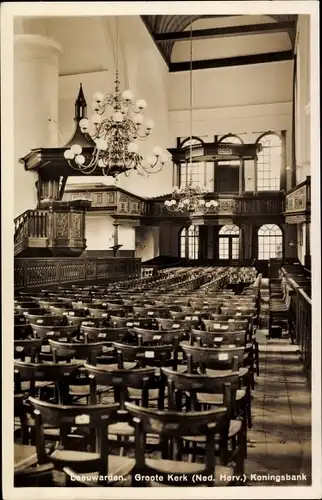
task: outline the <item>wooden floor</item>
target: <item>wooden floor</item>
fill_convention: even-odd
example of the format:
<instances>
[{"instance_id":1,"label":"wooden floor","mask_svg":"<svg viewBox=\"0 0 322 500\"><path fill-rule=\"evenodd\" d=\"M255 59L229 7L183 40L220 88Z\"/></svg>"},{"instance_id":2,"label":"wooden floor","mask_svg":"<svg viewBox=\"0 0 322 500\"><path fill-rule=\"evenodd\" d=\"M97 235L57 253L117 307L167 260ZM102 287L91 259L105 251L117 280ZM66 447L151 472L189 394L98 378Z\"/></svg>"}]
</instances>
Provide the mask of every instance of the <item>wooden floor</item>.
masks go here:
<instances>
[{"instance_id":1,"label":"wooden floor","mask_svg":"<svg viewBox=\"0 0 322 500\"><path fill-rule=\"evenodd\" d=\"M253 414L253 427L248 433L248 457L245 462L245 470L248 486L262 486L266 485L289 486L301 485L306 486L311 484L311 400L310 393L300 360L297 346L291 345L289 340L266 340L266 333L262 331L257 333L260 344L260 373L253 394L252 408ZM301 480L288 480L277 483L274 478L269 479L261 477L267 475L303 475ZM256 474L256 479L251 475Z\"/></svg>"}]
</instances>

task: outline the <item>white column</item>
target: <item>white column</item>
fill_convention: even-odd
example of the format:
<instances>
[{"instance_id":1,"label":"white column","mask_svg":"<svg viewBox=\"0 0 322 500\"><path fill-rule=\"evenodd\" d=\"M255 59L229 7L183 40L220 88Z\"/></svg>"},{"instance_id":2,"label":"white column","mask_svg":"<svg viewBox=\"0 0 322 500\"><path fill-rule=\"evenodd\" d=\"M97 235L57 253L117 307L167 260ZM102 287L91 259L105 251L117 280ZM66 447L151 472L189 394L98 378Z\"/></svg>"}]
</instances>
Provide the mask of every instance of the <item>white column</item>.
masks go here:
<instances>
[{"instance_id":1,"label":"white column","mask_svg":"<svg viewBox=\"0 0 322 500\"><path fill-rule=\"evenodd\" d=\"M35 148L58 147L58 137L56 125L48 119L58 122L58 92L59 70L59 57L62 52L60 46L54 40L38 35L23 34L15 36L14 41L14 136L15 158L15 169L14 173L15 197L15 217L28 209L35 209L37 202L37 194L35 184L38 177L35 172L25 172L23 164L19 163L19 159Z\"/></svg>"}]
</instances>

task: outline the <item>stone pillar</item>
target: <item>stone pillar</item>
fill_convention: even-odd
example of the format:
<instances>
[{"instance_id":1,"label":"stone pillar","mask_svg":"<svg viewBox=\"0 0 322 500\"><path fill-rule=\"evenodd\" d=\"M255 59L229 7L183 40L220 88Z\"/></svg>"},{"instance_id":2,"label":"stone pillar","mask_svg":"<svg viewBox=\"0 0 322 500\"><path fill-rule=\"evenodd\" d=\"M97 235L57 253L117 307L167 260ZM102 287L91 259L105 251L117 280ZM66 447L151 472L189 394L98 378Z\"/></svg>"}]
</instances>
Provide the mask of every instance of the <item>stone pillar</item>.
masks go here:
<instances>
[{"instance_id":1,"label":"stone pillar","mask_svg":"<svg viewBox=\"0 0 322 500\"><path fill-rule=\"evenodd\" d=\"M113 256L116 257L118 256L120 248L124 245L121 244L120 246L119 241L119 227L120 225L118 221L114 221L113 224L114 229L113 236L113 248L112 246L113 252Z\"/></svg>"},{"instance_id":2,"label":"stone pillar","mask_svg":"<svg viewBox=\"0 0 322 500\"><path fill-rule=\"evenodd\" d=\"M118 246L119 242L118 233L119 223L115 221L113 223L114 230L113 235L113 243L114 247Z\"/></svg>"},{"instance_id":3,"label":"stone pillar","mask_svg":"<svg viewBox=\"0 0 322 500\"><path fill-rule=\"evenodd\" d=\"M153 257L156 257L160 255L160 227L154 227L152 228L153 236Z\"/></svg>"},{"instance_id":4,"label":"stone pillar","mask_svg":"<svg viewBox=\"0 0 322 500\"><path fill-rule=\"evenodd\" d=\"M310 238L311 240L310 233L310 228L311 224L308 222L306 222L304 228L305 226L305 250L304 263L305 267L310 268L311 266L311 245Z\"/></svg>"},{"instance_id":5,"label":"stone pillar","mask_svg":"<svg viewBox=\"0 0 322 500\"><path fill-rule=\"evenodd\" d=\"M239 195L242 195L244 190L244 163L242 158L240 158L239 171Z\"/></svg>"},{"instance_id":6,"label":"stone pillar","mask_svg":"<svg viewBox=\"0 0 322 500\"><path fill-rule=\"evenodd\" d=\"M242 263L244 261L245 257L244 245L245 235L245 225L241 225L243 226L240 226L239 237L239 259Z\"/></svg>"},{"instance_id":7,"label":"stone pillar","mask_svg":"<svg viewBox=\"0 0 322 500\"><path fill-rule=\"evenodd\" d=\"M286 168L286 135L285 131L282 131L281 135L282 145L282 154L280 170L280 190L284 191L287 189Z\"/></svg>"},{"instance_id":8,"label":"stone pillar","mask_svg":"<svg viewBox=\"0 0 322 500\"><path fill-rule=\"evenodd\" d=\"M254 193L256 196L257 192L257 184L258 168L258 160L256 157L254 160Z\"/></svg>"},{"instance_id":9,"label":"stone pillar","mask_svg":"<svg viewBox=\"0 0 322 500\"><path fill-rule=\"evenodd\" d=\"M241 230L243 237L243 248L244 252L243 259L247 260L251 260L253 258L252 251L252 229L253 229L251 224L245 224L241 226Z\"/></svg>"},{"instance_id":10,"label":"stone pillar","mask_svg":"<svg viewBox=\"0 0 322 500\"><path fill-rule=\"evenodd\" d=\"M202 226L199 226L199 258L202 259L207 259L208 257L208 226L204 225L200 225Z\"/></svg>"},{"instance_id":11,"label":"stone pillar","mask_svg":"<svg viewBox=\"0 0 322 500\"><path fill-rule=\"evenodd\" d=\"M49 201L59 201L60 193L60 178L46 180L39 178L37 182L38 198L38 205L41 209L43 204Z\"/></svg>"},{"instance_id":12,"label":"stone pillar","mask_svg":"<svg viewBox=\"0 0 322 500\"><path fill-rule=\"evenodd\" d=\"M189 258L189 226L190 225L186 226L185 239L185 259L188 260Z\"/></svg>"},{"instance_id":13,"label":"stone pillar","mask_svg":"<svg viewBox=\"0 0 322 500\"><path fill-rule=\"evenodd\" d=\"M54 40L38 35L23 34L14 36L14 131L15 165L14 178L15 194L14 205L15 217L29 209L34 209L37 205L37 190L35 184L38 177L35 172L26 172L19 159L27 154L32 149L44 147L58 147L57 129L54 123L48 120L58 121L58 93L59 71L59 57L61 53L61 48Z\"/></svg>"}]
</instances>

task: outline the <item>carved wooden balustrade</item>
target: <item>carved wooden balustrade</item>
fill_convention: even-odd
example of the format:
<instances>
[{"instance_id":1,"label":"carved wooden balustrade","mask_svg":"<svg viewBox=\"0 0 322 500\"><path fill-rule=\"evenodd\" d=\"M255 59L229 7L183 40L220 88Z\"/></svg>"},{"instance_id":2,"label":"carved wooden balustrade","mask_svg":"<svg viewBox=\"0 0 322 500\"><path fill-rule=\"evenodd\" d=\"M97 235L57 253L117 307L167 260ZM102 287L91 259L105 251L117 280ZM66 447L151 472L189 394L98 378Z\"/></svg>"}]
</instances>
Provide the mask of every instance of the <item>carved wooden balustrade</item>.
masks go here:
<instances>
[{"instance_id":1,"label":"carved wooden balustrade","mask_svg":"<svg viewBox=\"0 0 322 500\"><path fill-rule=\"evenodd\" d=\"M51 201L47 203L42 202L42 209L30 210L26 211L14 220L15 227L14 240L14 255L60 256L78 256L82 254L86 247L85 230L85 212L90 206L90 202L83 200L79 200L74 202Z\"/></svg>"},{"instance_id":2,"label":"carved wooden balustrade","mask_svg":"<svg viewBox=\"0 0 322 500\"><path fill-rule=\"evenodd\" d=\"M286 222L290 224L297 224L299 223L310 222L311 210L311 179L309 175L304 181L285 193L285 209L284 213Z\"/></svg>"},{"instance_id":3,"label":"carved wooden balustrade","mask_svg":"<svg viewBox=\"0 0 322 500\"><path fill-rule=\"evenodd\" d=\"M243 216L256 216L269 215L271 214L275 216L277 215L281 215L283 211L283 195L278 192L273 192L257 195L240 197L237 201L236 206L235 214Z\"/></svg>"},{"instance_id":4,"label":"carved wooden balustrade","mask_svg":"<svg viewBox=\"0 0 322 500\"><path fill-rule=\"evenodd\" d=\"M82 188L80 189L70 188L65 191L64 200L68 201L87 200L91 202L90 211L98 211L103 210L106 212L116 216L130 218L139 218L146 215L147 211L147 201L142 198L135 195L115 186L96 186L98 187Z\"/></svg>"},{"instance_id":5,"label":"carved wooden balustrade","mask_svg":"<svg viewBox=\"0 0 322 500\"><path fill-rule=\"evenodd\" d=\"M15 258L14 263L14 273L15 289L18 290L58 285L69 283L95 283L101 280L110 281L114 281L139 276L141 271L141 263L140 259L130 258L105 258L101 259L81 258L20 258Z\"/></svg>"},{"instance_id":6,"label":"carved wooden balustrade","mask_svg":"<svg viewBox=\"0 0 322 500\"><path fill-rule=\"evenodd\" d=\"M14 219L14 224L15 228L14 239L14 254L17 255L29 247L36 243L38 247L47 247L48 227L48 210L28 210Z\"/></svg>"},{"instance_id":7,"label":"carved wooden balustrade","mask_svg":"<svg viewBox=\"0 0 322 500\"><path fill-rule=\"evenodd\" d=\"M183 214L170 212L164 204L164 201L171 198L171 194L148 199L142 198L115 186L100 186L92 187L70 188L65 191L64 199L68 201L85 200L91 201L90 211L103 211L108 213L115 218L136 224L147 225L160 221L178 220L187 217ZM218 200L218 207L206 215L207 218L211 217L220 218L230 217L269 216L282 216L283 210L283 194L279 192L258 193L260 194L246 193L240 196L226 195L221 195L217 193L206 195L206 198ZM196 214L197 217L203 214Z\"/></svg>"},{"instance_id":8,"label":"carved wooden balustrade","mask_svg":"<svg viewBox=\"0 0 322 500\"><path fill-rule=\"evenodd\" d=\"M214 195L207 195L206 198L215 199L218 203L217 207L206 214L198 213L193 214L192 218L195 219L195 223L202 219L210 221L212 219L220 221L228 219L234 220L245 217L261 218L264 216L266 219L274 216L275 220L282 219L278 222L283 222L282 218L283 208L283 194L279 192L273 192L271 193L263 193L256 195L250 195L246 194L239 196L225 196L214 193ZM184 218L183 214L168 211L164 204L165 196L161 199L155 199L150 201L148 215L152 219L177 219Z\"/></svg>"}]
</instances>

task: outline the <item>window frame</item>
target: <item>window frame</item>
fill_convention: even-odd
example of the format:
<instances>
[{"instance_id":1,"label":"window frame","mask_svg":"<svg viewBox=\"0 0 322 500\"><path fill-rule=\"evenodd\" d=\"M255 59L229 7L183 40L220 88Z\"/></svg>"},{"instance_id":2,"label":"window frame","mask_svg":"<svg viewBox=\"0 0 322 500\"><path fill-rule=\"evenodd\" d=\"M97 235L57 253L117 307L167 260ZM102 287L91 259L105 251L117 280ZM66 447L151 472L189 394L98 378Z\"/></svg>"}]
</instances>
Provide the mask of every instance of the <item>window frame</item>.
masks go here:
<instances>
[{"instance_id":1,"label":"window frame","mask_svg":"<svg viewBox=\"0 0 322 500\"><path fill-rule=\"evenodd\" d=\"M257 166L257 191L264 192L269 192L271 191L276 192L281 190L281 179L283 168L283 158L285 154L285 145L283 140L283 136L282 132L268 131L259 135L256 140L254 144L262 144L262 151L258 153ZM280 160L279 175L274 177L271 175L272 171L270 153L269 154L269 161L261 161L261 157L265 160L264 151L266 149L272 149L277 147L275 146L264 146L261 142L266 136L273 136L277 137L280 141ZM261 164L263 168L259 168Z\"/></svg>"},{"instance_id":2,"label":"window frame","mask_svg":"<svg viewBox=\"0 0 322 500\"><path fill-rule=\"evenodd\" d=\"M199 258L200 246L200 239L199 241L200 233L199 226L191 224L190 226L184 227L180 230L179 237L179 252L180 258L183 258L191 260L196 260Z\"/></svg>"},{"instance_id":3,"label":"window frame","mask_svg":"<svg viewBox=\"0 0 322 500\"><path fill-rule=\"evenodd\" d=\"M209 162L203 161L201 162L193 162L193 166L192 179L193 179L192 186L195 187L207 187L212 192L213 188L215 169L215 162ZM180 187L185 187L189 181L190 176L189 167L189 161L183 161L177 164L179 168L178 185ZM192 136L192 142L194 146L200 144L200 147L203 147L205 143L202 139L196 136ZM190 142L190 137L187 137L179 141L178 147L181 149L187 146ZM209 169L211 169L209 176Z\"/></svg>"},{"instance_id":4,"label":"window frame","mask_svg":"<svg viewBox=\"0 0 322 500\"><path fill-rule=\"evenodd\" d=\"M238 225L232 224L226 224L219 229L218 236L218 256L219 260L239 260L240 256L240 251L239 247L240 241L240 229ZM236 251L237 256L233 257L233 250L237 242L237 253ZM227 256L221 257L221 250L226 250Z\"/></svg>"},{"instance_id":5,"label":"window frame","mask_svg":"<svg viewBox=\"0 0 322 500\"><path fill-rule=\"evenodd\" d=\"M259 260L283 259L284 255L284 234L282 228L277 224L263 224L258 228L257 233L258 259ZM281 244L281 252L280 256L277 256L277 246ZM263 234L259 234L264 227L268 228L264 230ZM276 228L274 233L272 233L274 227ZM272 248L275 250L273 255ZM266 249L264 248L266 243Z\"/></svg>"}]
</instances>

